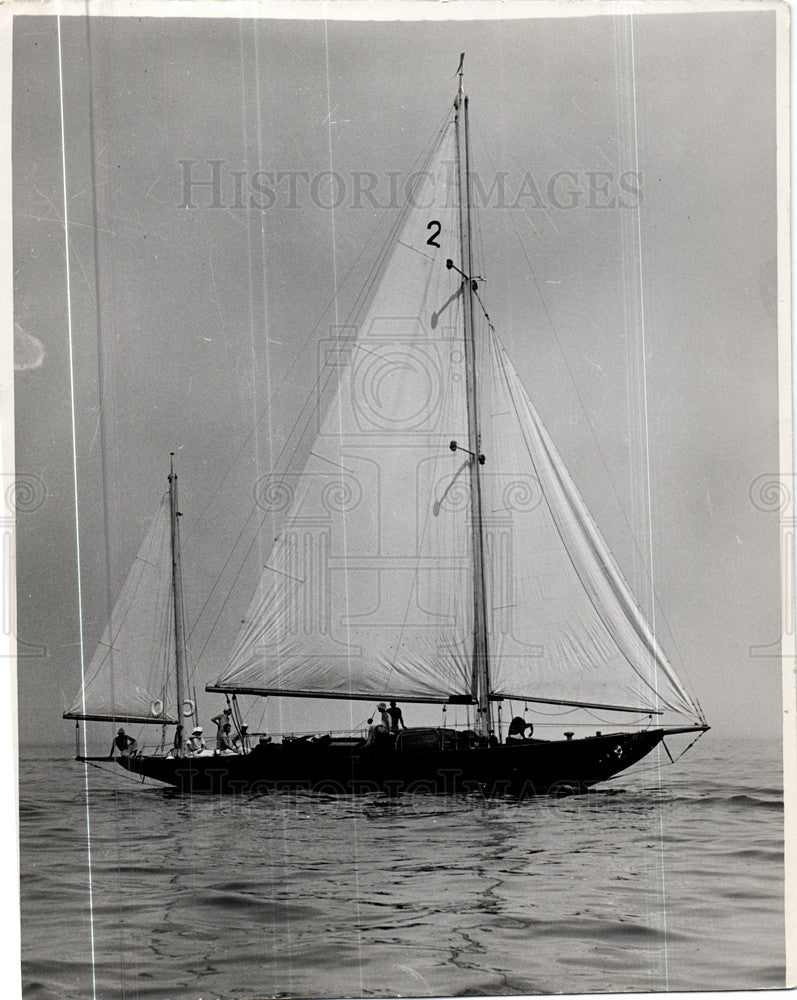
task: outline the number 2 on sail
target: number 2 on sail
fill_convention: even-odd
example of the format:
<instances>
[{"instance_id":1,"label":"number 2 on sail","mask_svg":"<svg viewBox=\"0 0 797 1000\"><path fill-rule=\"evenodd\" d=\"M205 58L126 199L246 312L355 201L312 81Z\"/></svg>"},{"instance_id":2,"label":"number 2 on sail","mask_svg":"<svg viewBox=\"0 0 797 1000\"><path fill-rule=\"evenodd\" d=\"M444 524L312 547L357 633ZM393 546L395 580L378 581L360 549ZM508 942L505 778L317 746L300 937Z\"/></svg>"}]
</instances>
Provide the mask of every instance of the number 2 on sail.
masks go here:
<instances>
[{"instance_id":1,"label":"number 2 on sail","mask_svg":"<svg viewBox=\"0 0 797 1000\"><path fill-rule=\"evenodd\" d=\"M427 230L433 230L426 242L428 245L439 248L441 246L437 241L437 237L439 237L441 232L441 223L436 220L432 220L427 225Z\"/></svg>"}]
</instances>

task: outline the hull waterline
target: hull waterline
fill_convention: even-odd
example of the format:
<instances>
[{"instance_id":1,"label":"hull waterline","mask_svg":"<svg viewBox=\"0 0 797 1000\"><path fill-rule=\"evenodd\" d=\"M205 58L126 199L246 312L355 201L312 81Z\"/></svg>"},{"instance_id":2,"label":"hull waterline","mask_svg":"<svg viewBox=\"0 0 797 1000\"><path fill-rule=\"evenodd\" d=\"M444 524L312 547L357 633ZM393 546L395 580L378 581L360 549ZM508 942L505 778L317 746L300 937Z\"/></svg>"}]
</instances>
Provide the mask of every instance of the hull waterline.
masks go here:
<instances>
[{"instance_id":1,"label":"hull waterline","mask_svg":"<svg viewBox=\"0 0 797 1000\"><path fill-rule=\"evenodd\" d=\"M249 755L176 758L148 756L124 756L118 761L126 770L164 783L187 793L250 793L280 788L302 789L322 794L343 794L377 792L426 792L440 794L477 792L491 796L502 795L530 796L582 791L621 772L645 757L673 730L658 729L635 733L618 733L561 741L537 741L470 749L439 749L405 752L297 741L285 744L271 744Z\"/></svg>"}]
</instances>

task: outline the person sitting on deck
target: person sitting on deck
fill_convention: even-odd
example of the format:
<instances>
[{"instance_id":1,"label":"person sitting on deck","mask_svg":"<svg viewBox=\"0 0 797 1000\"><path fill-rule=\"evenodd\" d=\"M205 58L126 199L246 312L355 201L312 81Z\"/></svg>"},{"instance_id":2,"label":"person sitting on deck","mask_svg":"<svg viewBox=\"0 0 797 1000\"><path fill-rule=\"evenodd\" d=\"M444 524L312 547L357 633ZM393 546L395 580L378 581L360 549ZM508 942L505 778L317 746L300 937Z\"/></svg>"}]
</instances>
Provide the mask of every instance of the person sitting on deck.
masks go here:
<instances>
[{"instance_id":1,"label":"person sitting on deck","mask_svg":"<svg viewBox=\"0 0 797 1000\"><path fill-rule=\"evenodd\" d=\"M195 727L192 732L191 736L187 742L187 748L189 752L194 755L198 755L206 751L206 746L202 735L203 731L201 727Z\"/></svg>"},{"instance_id":2,"label":"person sitting on deck","mask_svg":"<svg viewBox=\"0 0 797 1000\"><path fill-rule=\"evenodd\" d=\"M521 716L516 716L511 721L509 727L506 740L507 743L513 742L524 742L532 738L533 730L533 723L527 723ZM525 734L528 729L528 735Z\"/></svg>"},{"instance_id":3,"label":"person sitting on deck","mask_svg":"<svg viewBox=\"0 0 797 1000\"><path fill-rule=\"evenodd\" d=\"M375 724L373 718L367 718L368 732L364 747L371 747L378 743L384 742L385 738L389 735L389 727L383 723Z\"/></svg>"},{"instance_id":4,"label":"person sitting on deck","mask_svg":"<svg viewBox=\"0 0 797 1000\"><path fill-rule=\"evenodd\" d=\"M238 752L244 754L248 754L251 749L250 738L248 732L248 727L246 723L241 723L240 733L233 738L233 748Z\"/></svg>"},{"instance_id":5,"label":"person sitting on deck","mask_svg":"<svg viewBox=\"0 0 797 1000\"><path fill-rule=\"evenodd\" d=\"M395 699L390 701L390 706L387 710L387 714L390 719L390 732L397 735L400 729L406 729L401 709L397 707Z\"/></svg>"},{"instance_id":6,"label":"person sitting on deck","mask_svg":"<svg viewBox=\"0 0 797 1000\"><path fill-rule=\"evenodd\" d=\"M390 732L391 726L391 720L387 713L387 707L385 703L381 702L376 706L380 716L380 725L384 728L385 732Z\"/></svg>"},{"instance_id":7,"label":"person sitting on deck","mask_svg":"<svg viewBox=\"0 0 797 1000\"><path fill-rule=\"evenodd\" d=\"M121 755L135 755L137 747L137 741L133 737L126 734L123 728L120 727L117 734L112 743L111 750L109 754L109 758L113 757L114 746L118 749Z\"/></svg>"},{"instance_id":8,"label":"person sitting on deck","mask_svg":"<svg viewBox=\"0 0 797 1000\"><path fill-rule=\"evenodd\" d=\"M271 738L266 736L261 736L256 746L252 748L250 756L254 758L262 756L269 752L269 748L272 742Z\"/></svg>"}]
</instances>

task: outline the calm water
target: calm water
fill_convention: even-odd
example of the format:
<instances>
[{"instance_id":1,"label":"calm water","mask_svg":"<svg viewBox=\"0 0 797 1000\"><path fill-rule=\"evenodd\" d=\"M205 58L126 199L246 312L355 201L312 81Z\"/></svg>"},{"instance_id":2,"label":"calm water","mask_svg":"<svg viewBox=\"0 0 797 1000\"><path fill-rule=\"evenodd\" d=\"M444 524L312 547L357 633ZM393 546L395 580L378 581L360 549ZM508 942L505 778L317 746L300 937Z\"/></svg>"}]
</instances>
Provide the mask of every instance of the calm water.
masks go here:
<instances>
[{"instance_id":1,"label":"calm water","mask_svg":"<svg viewBox=\"0 0 797 1000\"><path fill-rule=\"evenodd\" d=\"M743 988L784 985L783 820L779 745L724 743L710 733L680 763L657 770L650 762L589 796L515 803L418 796L395 803L372 795L333 800L283 793L248 799L189 798L141 784L118 769L88 771L88 803L82 766L38 751L20 754L24 996L44 1000L127 997L178 1000L280 996L417 996L637 990Z\"/></svg>"}]
</instances>

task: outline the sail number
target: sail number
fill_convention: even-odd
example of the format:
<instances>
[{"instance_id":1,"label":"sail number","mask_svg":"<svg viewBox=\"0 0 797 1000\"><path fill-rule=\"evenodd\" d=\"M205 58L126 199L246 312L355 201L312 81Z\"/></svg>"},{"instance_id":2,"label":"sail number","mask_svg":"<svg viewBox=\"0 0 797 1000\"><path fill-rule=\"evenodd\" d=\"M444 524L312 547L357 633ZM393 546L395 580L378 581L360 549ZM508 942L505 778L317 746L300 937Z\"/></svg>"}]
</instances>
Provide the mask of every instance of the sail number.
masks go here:
<instances>
[{"instance_id":1,"label":"sail number","mask_svg":"<svg viewBox=\"0 0 797 1000\"><path fill-rule=\"evenodd\" d=\"M439 241L438 243L436 238L440 236L442 227L440 222L436 220L432 220L427 225L426 229L432 231L426 242L428 245L439 248L440 246Z\"/></svg>"}]
</instances>

